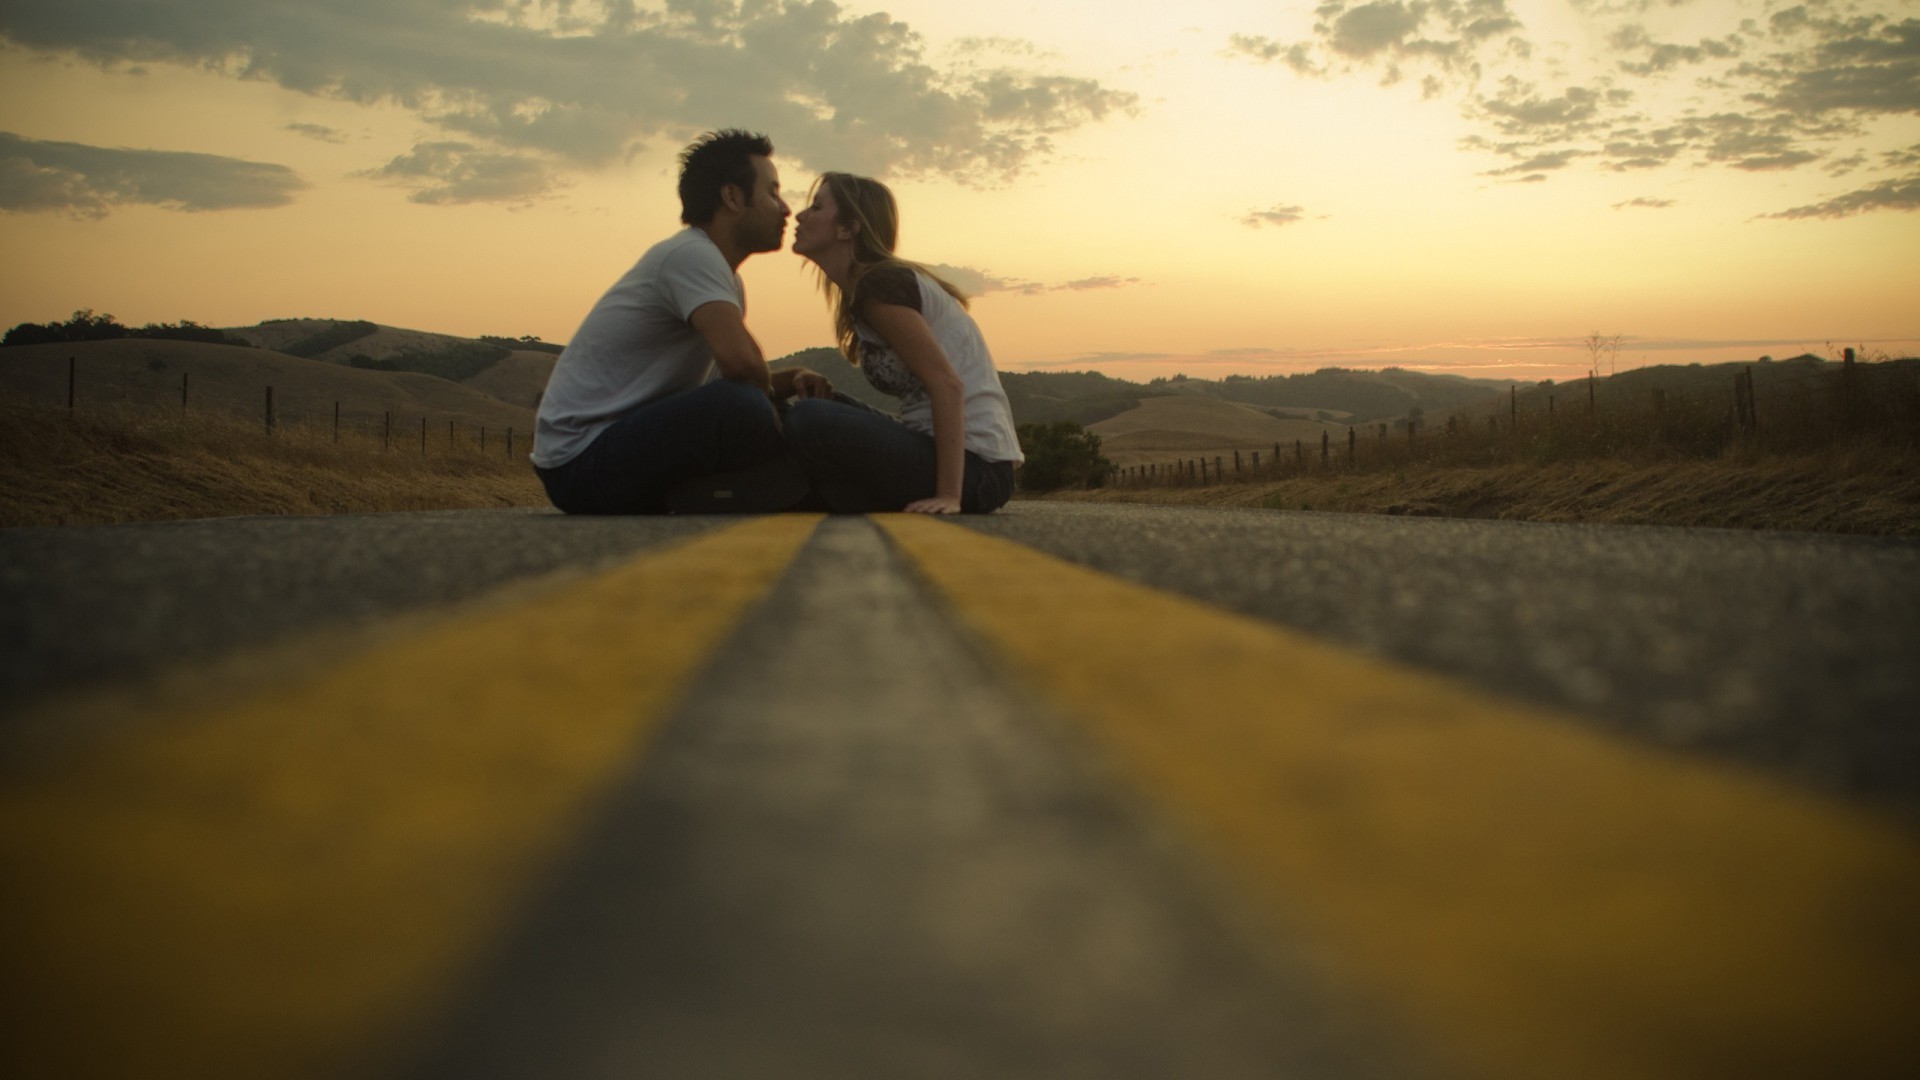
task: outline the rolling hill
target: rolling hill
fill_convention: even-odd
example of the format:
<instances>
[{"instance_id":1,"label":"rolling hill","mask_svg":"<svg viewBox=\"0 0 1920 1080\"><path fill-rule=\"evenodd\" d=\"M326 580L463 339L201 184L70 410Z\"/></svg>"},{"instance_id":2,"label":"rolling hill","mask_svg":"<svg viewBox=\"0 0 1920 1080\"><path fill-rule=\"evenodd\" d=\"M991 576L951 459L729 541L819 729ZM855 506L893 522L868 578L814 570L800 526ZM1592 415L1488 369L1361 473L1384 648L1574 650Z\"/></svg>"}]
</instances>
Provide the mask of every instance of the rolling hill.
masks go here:
<instances>
[{"instance_id":1,"label":"rolling hill","mask_svg":"<svg viewBox=\"0 0 1920 1080\"><path fill-rule=\"evenodd\" d=\"M1170 395L1145 399L1135 408L1088 426L1102 438L1101 453L1120 467L1197 456L1231 458L1235 450L1248 454L1260 450L1269 459L1276 442L1291 450L1295 439L1318 446L1323 432L1333 432L1344 441L1346 426L1310 420L1278 418L1253 406L1198 396Z\"/></svg>"},{"instance_id":2,"label":"rolling hill","mask_svg":"<svg viewBox=\"0 0 1920 1080\"><path fill-rule=\"evenodd\" d=\"M121 339L14 347L0 351L0 393L14 400L61 407L67 402L69 357L76 362L79 406L113 405L178 410L185 378L190 409L247 417L263 417L266 386L273 386L276 417L282 423L331 424L336 401L345 425L363 428L384 422L384 413L394 412L396 423L416 424L422 415L439 428L450 420L462 426L533 431L534 411L476 389L423 373L368 370L282 354L268 349L149 339Z\"/></svg>"}]
</instances>

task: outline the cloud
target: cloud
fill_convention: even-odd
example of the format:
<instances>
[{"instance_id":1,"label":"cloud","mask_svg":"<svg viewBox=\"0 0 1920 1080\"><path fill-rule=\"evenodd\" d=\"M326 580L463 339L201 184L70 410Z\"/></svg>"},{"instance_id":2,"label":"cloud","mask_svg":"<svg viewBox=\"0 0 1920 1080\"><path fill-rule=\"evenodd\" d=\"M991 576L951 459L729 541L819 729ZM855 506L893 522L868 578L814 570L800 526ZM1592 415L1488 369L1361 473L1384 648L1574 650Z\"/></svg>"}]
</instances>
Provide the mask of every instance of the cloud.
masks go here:
<instances>
[{"instance_id":1,"label":"cloud","mask_svg":"<svg viewBox=\"0 0 1920 1080\"><path fill-rule=\"evenodd\" d=\"M1612 204L1612 209L1639 208L1664 209L1677 205L1676 200L1647 197L1637 197L1632 199Z\"/></svg>"},{"instance_id":2,"label":"cloud","mask_svg":"<svg viewBox=\"0 0 1920 1080\"><path fill-rule=\"evenodd\" d=\"M1305 208L1295 205L1277 204L1264 210L1252 210L1238 220L1247 227L1257 228L1268 225L1281 226L1293 224L1306 219Z\"/></svg>"},{"instance_id":3,"label":"cloud","mask_svg":"<svg viewBox=\"0 0 1920 1080\"><path fill-rule=\"evenodd\" d=\"M81 219L98 220L117 206L144 204L185 211L271 208L289 203L296 192L308 186L298 175L284 166L205 154L172 151L95 147L76 143L33 140L0 131L0 210L29 213L64 212Z\"/></svg>"},{"instance_id":4,"label":"cloud","mask_svg":"<svg viewBox=\"0 0 1920 1080\"><path fill-rule=\"evenodd\" d=\"M1323 75L1348 72L1372 64L1384 69L1383 83L1400 80L1404 63L1430 64L1444 71L1478 75L1480 49L1505 35L1511 39L1506 47L1524 50L1526 43L1516 38L1521 25L1503 0L1374 0L1356 5L1348 0L1325 0L1316 8L1312 40L1287 43L1260 35L1234 34L1229 39L1227 52L1262 61L1281 63L1302 74Z\"/></svg>"},{"instance_id":5,"label":"cloud","mask_svg":"<svg viewBox=\"0 0 1920 1080\"><path fill-rule=\"evenodd\" d=\"M1766 218L1781 219L1840 218L1878 210L1900 210L1909 211L1920 209L1920 171L1908 176L1890 179L1814 204L1805 205L1762 216Z\"/></svg>"},{"instance_id":6,"label":"cloud","mask_svg":"<svg viewBox=\"0 0 1920 1080\"><path fill-rule=\"evenodd\" d=\"M1146 284L1141 278L1115 275L1103 275L1050 284L1015 278L1001 277L975 268L941 263L929 263L927 268L956 286L971 297L998 292L1030 296L1054 291L1081 291L1122 288Z\"/></svg>"},{"instance_id":7,"label":"cloud","mask_svg":"<svg viewBox=\"0 0 1920 1080\"><path fill-rule=\"evenodd\" d=\"M301 122L291 122L284 125L284 129L322 142L338 144L346 142L346 134L325 125Z\"/></svg>"},{"instance_id":8,"label":"cloud","mask_svg":"<svg viewBox=\"0 0 1920 1080\"><path fill-rule=\"evenodd\" d=\"M1463 148L1505 160L1487 174L1536 182L1579 161L1615 172L1685 165L1752 172L1785 171L1820 164L1835 175L1868 166L1862 150L1890 122L1907 123L1920 112L1920 19L1909 15L1902 0L1800 0L1762 17L1745 5L1687 3L1683 0L1574 0L1586 33L1570 41L1538 41L1501 0L1325 0L1314 12L1311 34L1291 42L1247 33L1231 36L1228 53L1316 77L1371 71L1390 84L1412 66L1426 67L1422 94L1450 98L1477 130L1462 140ZM1898 206L1899 177L1859 190L1859 204L1879 210ZM1879 170L1904 168L1890 159Z\"/></svg>"},{"instance_id":9,"label":"cloud","mask_svg":"<svg viewBox=\"0 0 1920 1080\"><path fill-rule=\"evenodd\" d=\"M526 157L484 151L464 142L423 142L381 167L356 174L368 178L394 181L414 189L409 201L431 205L448 205L489 202L525 205L551 194L557 182L543 163Z\"/></svg>"},{"instance_id":10,"label":"cloud","mask_svg":"<svg viewBox=\"0 0 1920 1080\"><path fill-rule=\"evenodd\" d=\"M1079 291L1114 289L1143 284L1142 279L1135 277L1123 277L1116 275L1103 275L1070 281L1051 287L1056 290Z\"/></svg>"},{"instance_id":11,"label":"cloud","mask_svg":"<svg viewBox=\"0 0 1920 1080\"><path fill-rule=\"evenodd\" d=\"M829 0L671 0L658 10L619 0L593 4L516 0L75 0L60 4L10 4L0 8L0 37L41 54L74 56L105 66L172 63L270 82L301 93L357 103L400 105L457 139L482 141L503 152L544 154L565 168L591 168L624 159L652 142L676 148L701 129L741 125L770 132L778 148L814 169L836 168L880 175L940 174L976 183L1002 183L1051 153L1055 136L1137 108L1137 96L1088 78L1009 65L937 69L926 60L924 41L911 27L883 13L856 16Z\"/></svg>"}]
</instances>

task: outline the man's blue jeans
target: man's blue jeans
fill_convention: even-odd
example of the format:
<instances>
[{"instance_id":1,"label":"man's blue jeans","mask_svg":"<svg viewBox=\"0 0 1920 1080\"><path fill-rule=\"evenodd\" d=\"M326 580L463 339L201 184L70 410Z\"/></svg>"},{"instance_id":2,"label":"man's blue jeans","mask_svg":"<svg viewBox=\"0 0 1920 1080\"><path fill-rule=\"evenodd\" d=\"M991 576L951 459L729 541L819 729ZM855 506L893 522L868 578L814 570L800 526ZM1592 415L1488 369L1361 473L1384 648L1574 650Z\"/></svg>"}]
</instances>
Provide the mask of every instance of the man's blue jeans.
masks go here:
<instances>
[{"instance_id":1,"label":"man's blue jeans","mask_svg":"<svg viewBox=\"0 0 1920 1080\"><path fill-rule=\"evenodd\" d=\"M812 398L795 402L785 415L786 443L829 512L854 513L899 511L909 503L936 495L936 455L934 439L866 406ZM987 514L1010 499L1014 483L1012 462L991 462L970 451L966 455L961 503L963 512Z\"/></svg>"},{"instance_id":2,"label":"man's blue jeans","mask_svg":"<svg viewBox=\"0 0 1920 1080\"><path fill-rule=\"evenodd\" d=\"M787 456L774 406L765 392L749 384L723 379L644 405L606 427L574 458L555 468L537 470L554 506L570 514L665 514L667 489L693 478L742 470Z\"/></svg>"}]
</instances>

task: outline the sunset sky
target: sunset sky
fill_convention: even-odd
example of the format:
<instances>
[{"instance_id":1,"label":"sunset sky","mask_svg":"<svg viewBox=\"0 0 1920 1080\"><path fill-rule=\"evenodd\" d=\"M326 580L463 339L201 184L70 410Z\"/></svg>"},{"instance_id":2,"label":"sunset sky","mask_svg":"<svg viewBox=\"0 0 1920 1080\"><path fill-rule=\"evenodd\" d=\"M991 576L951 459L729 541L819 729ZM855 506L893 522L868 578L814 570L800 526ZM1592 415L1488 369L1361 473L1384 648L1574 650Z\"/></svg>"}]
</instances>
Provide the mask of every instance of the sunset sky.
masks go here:
<instances>
[{"instance_id":1,"label":"sunset sky","mask_svg":"<svg viewBox=\"0 0 1920 1080\"><path fill-rule=\"evenodd\" d=\"M1920 346L1920 3L1721 0L1411 0L1183 3L879 0L869 3L592 0L5 0L0 28L0 324L57 320L84 306L133 324L184 319L225 326L295 315L359 319L439 332L567 339L596 297L651 244L677 228L674 155L700 130L731 125L767 131L794 205L816 171L839 168L886 178L903 206L903 255L954 270L1004 369L1095 369L1134 379L1396 365L1482 376L1564 379L1588 368L1587 333L1621 334L1617 366L1786 356L1851 344L1902 355ZM748 261L749 323L770 357L831 341L826 311L798 259L784 251Z\"/></svg>"}]
</instances>

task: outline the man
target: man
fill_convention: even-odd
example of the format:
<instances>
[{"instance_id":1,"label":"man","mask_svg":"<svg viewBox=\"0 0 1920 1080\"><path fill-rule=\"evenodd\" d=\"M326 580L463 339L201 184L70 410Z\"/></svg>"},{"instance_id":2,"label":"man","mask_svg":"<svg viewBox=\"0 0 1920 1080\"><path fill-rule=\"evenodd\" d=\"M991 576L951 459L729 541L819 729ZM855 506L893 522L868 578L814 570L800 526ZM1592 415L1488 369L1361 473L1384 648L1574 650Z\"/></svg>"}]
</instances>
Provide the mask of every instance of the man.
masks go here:
<instances>
[{"instance_id":1,"label":"man","mask_svg":"<svg viewBox=\"0 0 1920 1080\"><path fill-rule=\"evenodd\" d=\"M785 457L775 400L832 395L826 378L803 368L771 373L744 322L745 296L737 268L749 255L781 249L788 216L767 136L730 129L704 134L682 153L679 192L686 229L654 246L595 304L557 362L539 406L532 460L554 506L572 514L641 514L727 510L755 512L785 510L806 496L805 476Z\"/></svg>"}]
</instances>

